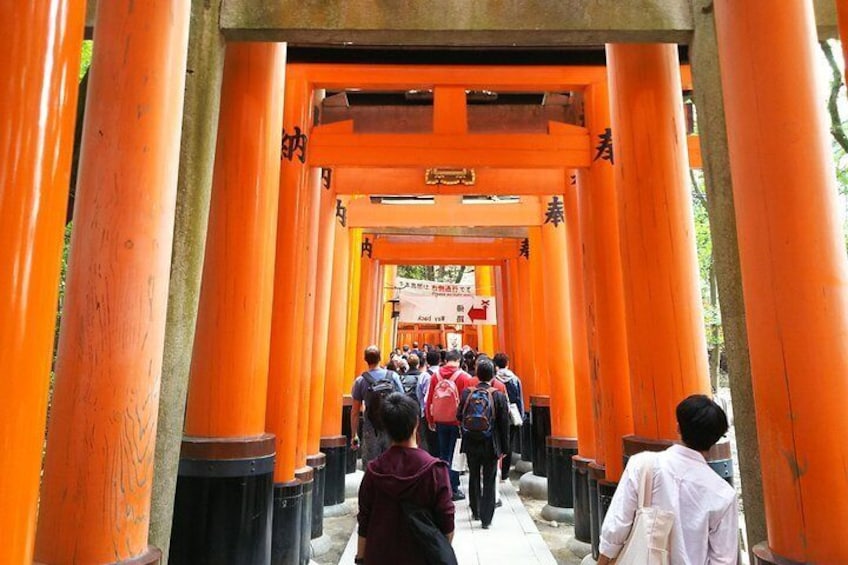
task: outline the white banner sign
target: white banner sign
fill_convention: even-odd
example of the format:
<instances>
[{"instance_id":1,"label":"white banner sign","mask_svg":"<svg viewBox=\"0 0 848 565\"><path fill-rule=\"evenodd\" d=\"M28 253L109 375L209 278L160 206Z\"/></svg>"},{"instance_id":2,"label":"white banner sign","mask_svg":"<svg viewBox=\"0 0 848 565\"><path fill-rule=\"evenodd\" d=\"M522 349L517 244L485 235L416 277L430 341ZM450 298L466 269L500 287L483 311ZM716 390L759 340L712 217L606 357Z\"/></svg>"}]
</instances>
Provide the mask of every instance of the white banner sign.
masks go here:
<instances>
[{"instance_id":1,"label":"white banner sign","mask_svg":"<svg viewBox=\"0 0 848 565\"><path fill-rule=\"evenodd\" d=\"M480 325L493 325L497 324L495 297L489 296L431 296L400 293L400 314L399 321L405 323L425 323L455 325L467 324Z\"/></svg>"},{"instance_id":2,"label":"white banner sign","mask_svg":"<svg viewBox=\"0 0 848 565\"><path fill-rule=\"evenodd\" d=\"M473 284L462 284L446 283L424 280L409 279L401 277L397 277L395 283L401 294L408 294L438 296L438 295L457 296L473 296L475 289Z\"/></svg>"}]
</instances>

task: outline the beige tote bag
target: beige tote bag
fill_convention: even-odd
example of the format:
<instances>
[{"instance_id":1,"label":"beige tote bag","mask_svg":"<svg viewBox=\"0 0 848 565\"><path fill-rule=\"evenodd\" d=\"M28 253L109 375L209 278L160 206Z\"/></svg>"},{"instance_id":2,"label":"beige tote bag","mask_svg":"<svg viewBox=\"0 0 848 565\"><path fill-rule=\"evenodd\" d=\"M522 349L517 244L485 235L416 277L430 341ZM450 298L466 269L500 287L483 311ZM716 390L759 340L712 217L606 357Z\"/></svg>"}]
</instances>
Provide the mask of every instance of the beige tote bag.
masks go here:
<instances>
[{"instance_id":1,"label":"beige tote bag","mask_svg":"<svg viewBox=\"0 0 848 565\"><path fill-rule=\"evenodd\" d=\"M670 539L675 516L672 512L652 507L652 491L657 455L643 456L643 464L640 470L640 483L638 497L638 506L630 534L623 548L614 562L617 565L670 565Z\"/></svg>"}]
</instances>

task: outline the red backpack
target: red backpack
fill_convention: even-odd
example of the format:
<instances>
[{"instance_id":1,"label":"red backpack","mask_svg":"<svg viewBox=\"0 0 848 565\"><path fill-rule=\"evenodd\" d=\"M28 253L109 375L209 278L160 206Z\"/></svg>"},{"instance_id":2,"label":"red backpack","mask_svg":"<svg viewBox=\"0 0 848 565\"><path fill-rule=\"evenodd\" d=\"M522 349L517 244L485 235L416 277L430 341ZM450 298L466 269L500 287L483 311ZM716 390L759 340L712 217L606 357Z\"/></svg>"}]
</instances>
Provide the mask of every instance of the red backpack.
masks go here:
<instances>
[{"instance_id":1,"label":"red backpack","mask_svg":"<svg viewBox=\"0 0 848 565\"><path fill-rule=\"evenodd\" d=\"M459 392L456 381L462 371L458 369L449 379L440 378L434 387L430 408L431 415L436 423L449 424L455 423L460 400Z\"/></svg>"}]
</instances>

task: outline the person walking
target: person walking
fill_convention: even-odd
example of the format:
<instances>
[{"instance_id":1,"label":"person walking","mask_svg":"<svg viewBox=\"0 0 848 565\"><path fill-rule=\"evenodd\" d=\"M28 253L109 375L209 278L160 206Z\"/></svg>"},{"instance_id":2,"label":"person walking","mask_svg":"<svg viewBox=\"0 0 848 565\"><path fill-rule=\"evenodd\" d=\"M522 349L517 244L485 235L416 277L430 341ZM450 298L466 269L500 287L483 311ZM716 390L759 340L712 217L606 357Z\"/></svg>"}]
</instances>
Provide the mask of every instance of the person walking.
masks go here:
<instances>
[{"instance_id":1,"label":"person walking","mask_svg":"<svg viewBox=\"0 0 848 565\"><path fill-rule=\"evenodd\" d=\"M452 466L454 452L459 435L459 421L456 416L462 394L469 385L471 377L460 368L461 354L459 350L450 350L445 353L445 363L431 379L426 402L426 414L429 428L437 432L439 457ZM459 472L450 469L451 484L453 491L453 501L465 499L465 495L460 488Z\"/></svg>"},{"instance_id":2,"label":"person walking","mask_svg":"<svg viewBox=\"0 0 848 565\"><path fill-rule=\"evenodd\" d=\"M503 384L510 406L510 446L501 461L501 481L507 481L512 461L512 453L517 451L521 437L521 427L523 423L524 408L522 387L520 378L509 369L509 358L506 353L500 352L495 355L494 362L497 372L495 382Z\"/></svg>"},{"instance_id":3,"label":"person walking","mask_svg":"<svg viewBox=\"0 0 848 565\"><path fill-rule=\"evenodd\" d=\"M615 560L623 550L631 532L639 505L639 491L642 471L652 473L646 484L651 485L649 506L673 515L669 544L670 548L670 563L684 565L694 564L727 565L736 564L739 554L738 531L738 507L735 489L717 474L708 464L706 458L709 451L728 431L728 420L722 408L706 395L691 395L677 405L676 414L682 444L676 444L659 453L644 452L631 456L620 480L603 523L600 535L600 556L597 565L607 565Z\"/></svg>"},{"instance_id":4,"label":"person walking","mask_svg":"<svg viewBox=\"0 0 848 565\"><path fill-rule=\"evenodd\" d=\"M382 419L392 447L368 464L359 491L358 542L355 563L366 563L370 565L394 565L400 563L411 565L430 563L456 564L456 559L450 544L453 538L455 511L446 463L416 447L416 430L419 421L417 404L405 394L393 393L386 398L382 407ZM429 531L422 532L411 524L410 512L418 513L417 509L425 514Z\"/></svg>"},{"instance_id":5,"label":"person walking","mask_svg":"<svg viewBox=\"0 0 848 565\"><path fill-rule=\"evenodd\" d=\"M366 348L364 352L364 359L369 368L355 380L352 390L353 405L351 413L351 428L353 435L351 442L351 448L355 450L361 447L363 464L375 459L389 447L389 440L382 423L382 404L384 399L393 392L402 392L403 388L397 373L380 367L381 355L380 349L373 345ZM360 416L364 407L365 417L363 421L361 442L358 435Z\"/></svg>"},{"instance_id":6,"label":"person walking","mask_svg":"<svg viewBox=\"0 0 848 565\"><path fill-rule=\"evenodd\" d=\"M417 397L420 408L420 436L423 440L421 447L435 457L439 457L438 436L435 430L428 425L426 412L427 402L431 380L433 376L439 373L441 359L439 353L436 349L430 349L427 353L425 359L426 365L425 369L419 376L419 382L417 390Z\"/></svg>"},{"instance_id":7,"label":"person walking","mask_svg":"<svg viewBox=\"0 0 848 565\"><path fill-rule=\"evenodd\" d=\"M492 521L495 508L497 471L499 459L509 447L509 409L506 395L494 388L491 383L495 373L494 365L488 358L477 363L477 377L480 381L476 386L468 388L463 392L457 414L457 419L461 422L462 436L461 451L467 455L469 470L469 499L473 519L481 520L483 529L488 529Z\"/></svg>"}]
</instances>

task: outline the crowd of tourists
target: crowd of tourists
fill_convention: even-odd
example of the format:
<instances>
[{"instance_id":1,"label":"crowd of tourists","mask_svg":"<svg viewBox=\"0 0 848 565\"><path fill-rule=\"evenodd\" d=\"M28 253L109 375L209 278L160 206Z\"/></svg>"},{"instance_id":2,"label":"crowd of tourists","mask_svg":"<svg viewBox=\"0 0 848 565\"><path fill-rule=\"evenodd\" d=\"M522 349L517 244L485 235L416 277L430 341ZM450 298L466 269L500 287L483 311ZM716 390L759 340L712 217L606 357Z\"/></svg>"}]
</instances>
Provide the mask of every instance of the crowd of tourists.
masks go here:
<instances>
[{"instance_id":1,"label":"crowd of tourists","mask_svg":"<svg viewBox=\"0 0 848 565\"><path fill-rule=\"evenodd\" d=\"M521 427L526 421L520 378L510 370L508 355L498 352L493 358L466 347L460 350L414 343L393 351L384 367L380 350L372 345L363 352L368 369L354 381L351 448L360 450L365 472L359 494L357 563L457 563L451 545L454 528L454 502L467 498L460 486L460 471L468 471L468 498L473 520L480 521L483 529L491 527L497 505L497 480L507 481ZM683 442L658 455L642 454L632 457L616 492L601 531L600 562L630 563L628 555L641 555L642 548L630 532L644 529L639 522L643 507L658 507L650 519L666 534L665 563L735 563L738 551L735 491L710 468L704 456L729 429L724 411L708 397L696 395L683 400L676 411ZM658 551L655 531L651 551Z\"/></svg>"}]
</instances>

